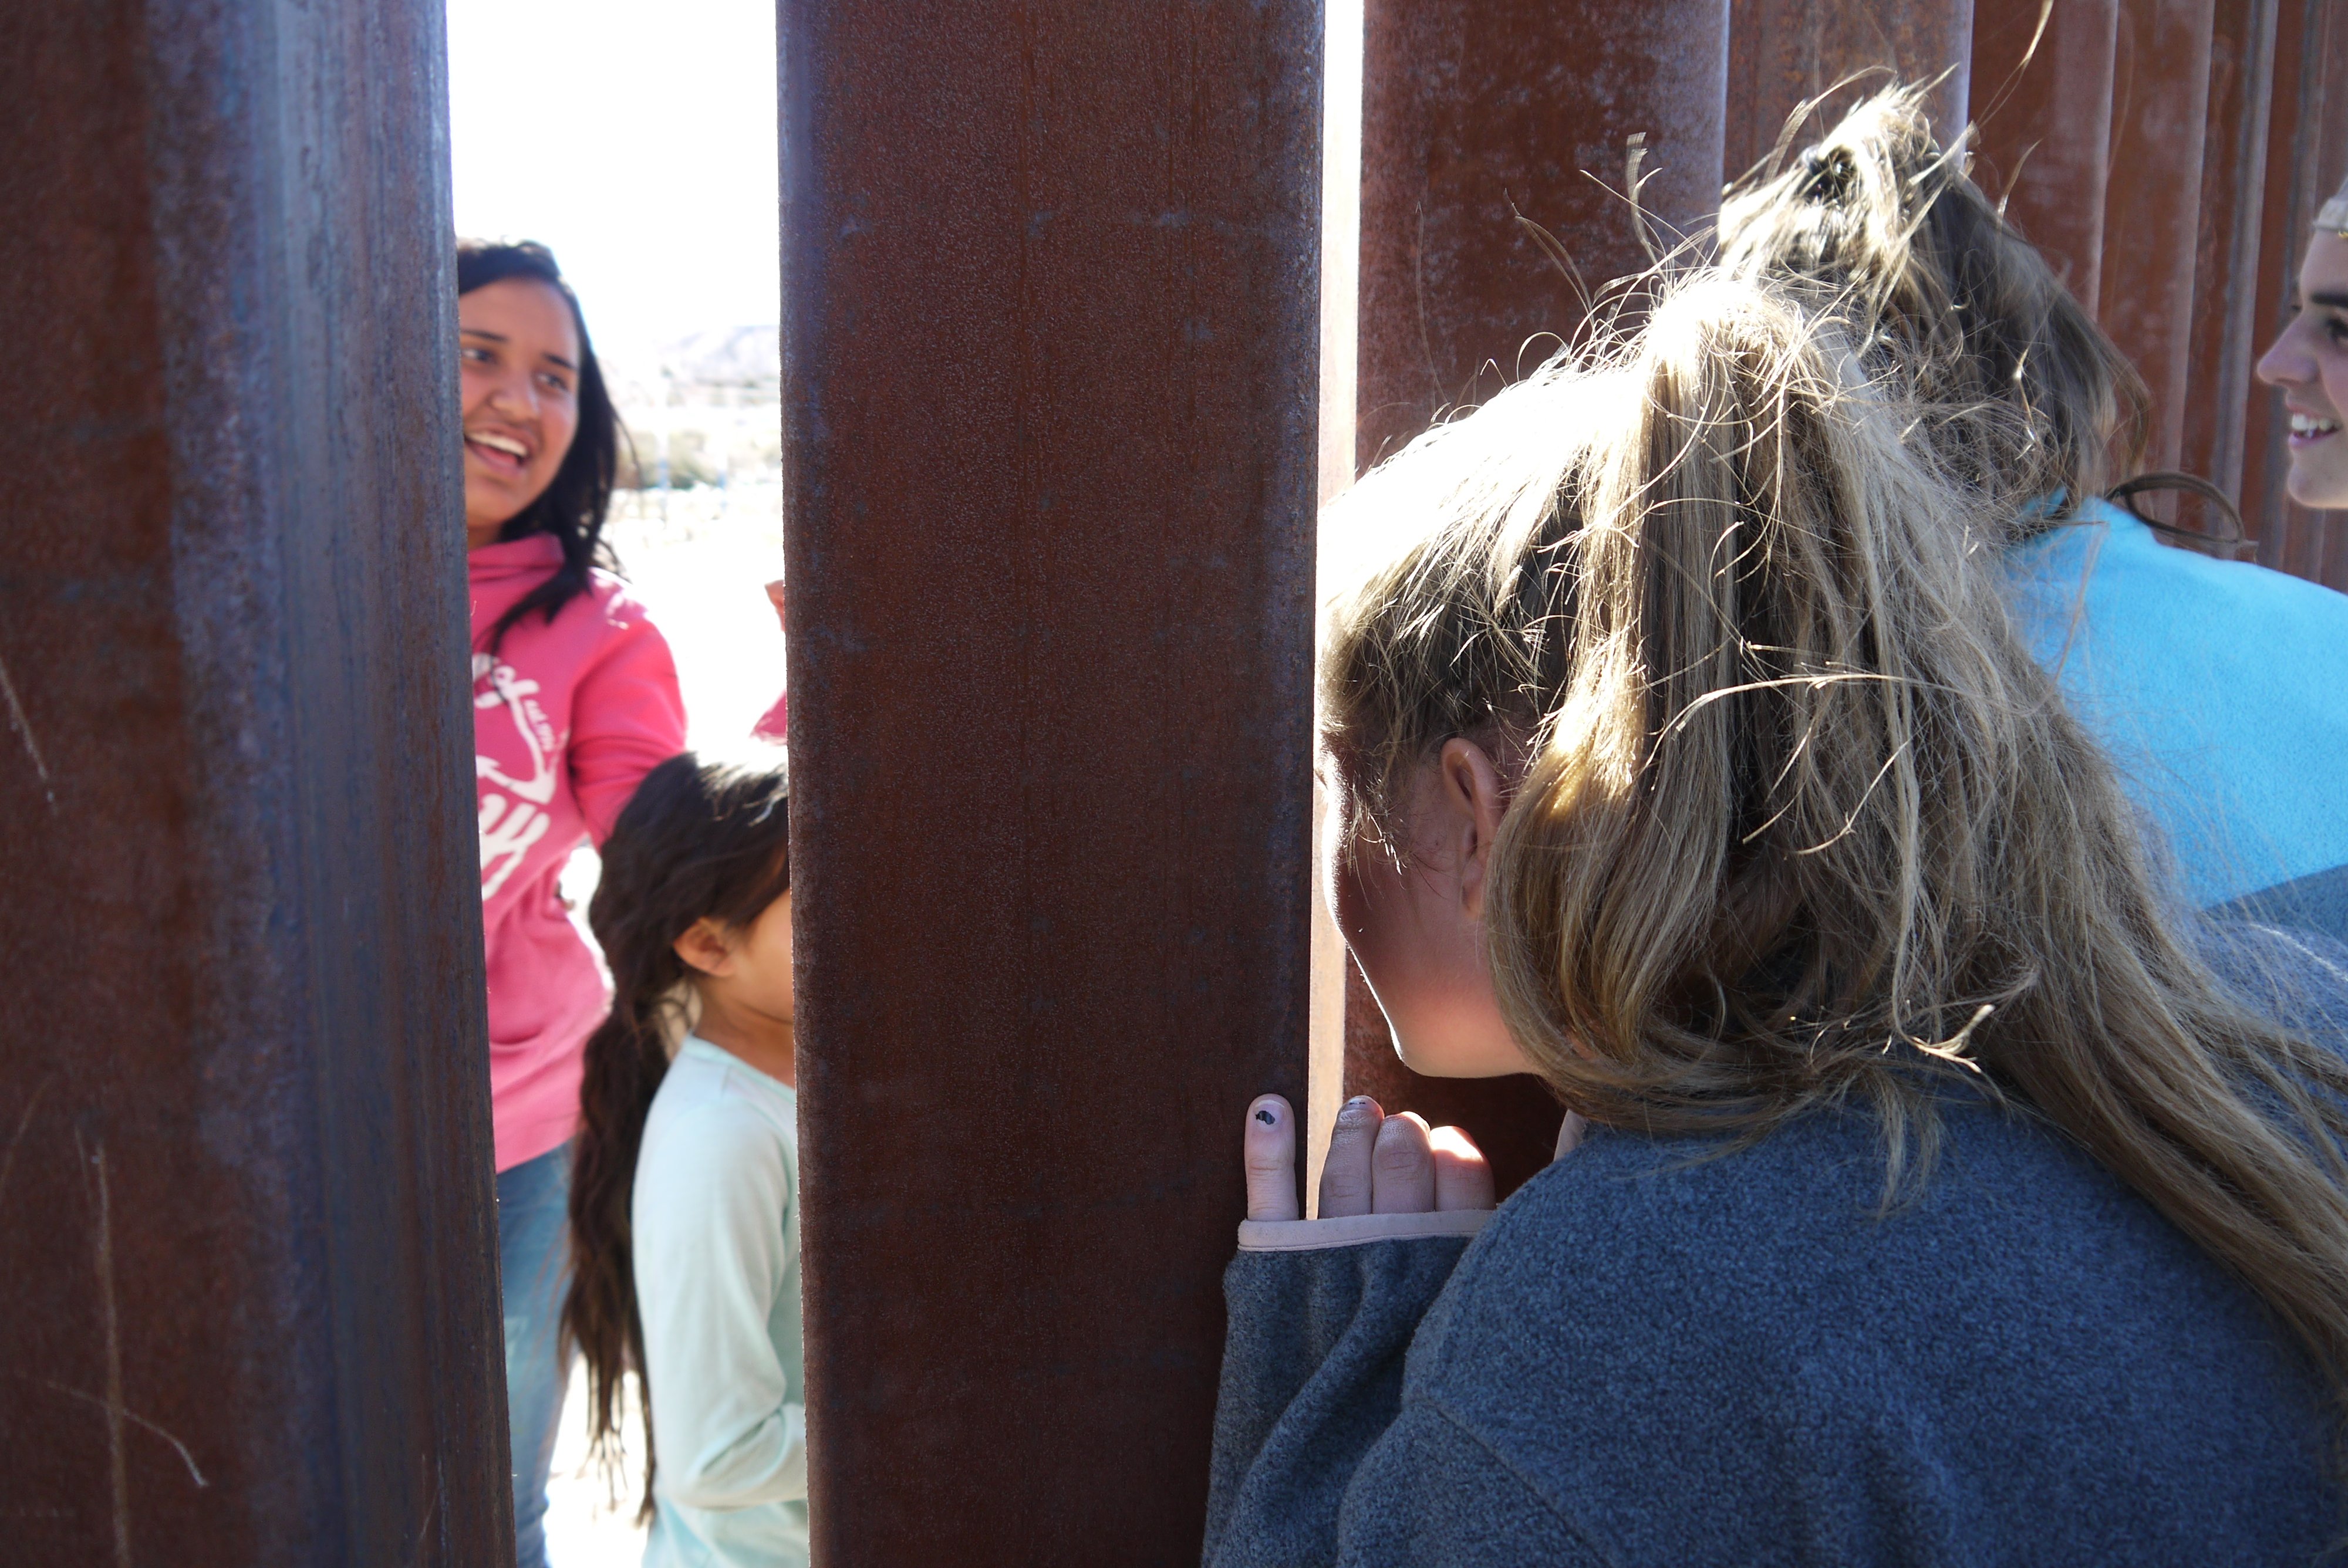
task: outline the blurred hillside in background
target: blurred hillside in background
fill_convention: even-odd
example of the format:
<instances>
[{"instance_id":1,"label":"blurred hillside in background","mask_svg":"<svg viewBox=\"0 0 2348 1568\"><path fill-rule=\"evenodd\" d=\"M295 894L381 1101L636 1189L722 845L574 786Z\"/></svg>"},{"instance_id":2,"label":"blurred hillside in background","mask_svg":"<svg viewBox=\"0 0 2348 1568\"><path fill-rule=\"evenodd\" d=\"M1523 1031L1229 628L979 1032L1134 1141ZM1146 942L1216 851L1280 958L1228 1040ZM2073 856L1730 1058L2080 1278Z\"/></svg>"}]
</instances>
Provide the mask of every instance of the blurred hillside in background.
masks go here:
<instances>
[{"instance_id":1,"label":"blurred hillside in background","mask_svg":"<svg viewBox=\"0 0 2348 1568\"><path fill-rule=\"evenodd\" d=\"M624 467L605 534L622 569L666 635L677 660L694 745L703 749L738 743L776 699L783 684L782 635L764 585L783 576L779 332L774 325L709 329L675 341L639 362L607 361L606 373L634 453Z\"/></svg>"},{"instance_id":2,"label":"blurred hillside in background","mask_svg":"<svg viewBox=\"0 0 2348 1568\"><path fill-rule=\"evenodd\" d=\"M779 328L756 325L709 329L673 342L636 364L616 359L606 363L607 380L631 438L633 456L623 453L622 487L640 491L778 483L780 471L780 391Z\"/></svg>"}]
</instances>

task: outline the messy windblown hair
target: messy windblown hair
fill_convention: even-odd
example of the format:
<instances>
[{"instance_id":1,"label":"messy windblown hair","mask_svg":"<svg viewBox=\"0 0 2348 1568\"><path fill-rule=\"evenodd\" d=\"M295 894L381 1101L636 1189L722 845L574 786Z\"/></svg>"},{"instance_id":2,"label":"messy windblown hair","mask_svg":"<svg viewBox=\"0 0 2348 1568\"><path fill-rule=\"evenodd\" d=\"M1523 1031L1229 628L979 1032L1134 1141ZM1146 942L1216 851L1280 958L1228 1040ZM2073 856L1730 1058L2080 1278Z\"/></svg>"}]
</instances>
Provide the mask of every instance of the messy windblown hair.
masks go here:
<instances>
[{"instance_id":1,"label":"messy windblown hair","mask_svg":"<svg viewBox=\"0 0 2348 1568\"><path fill-rule=\"evenodd\" d=\"M1818 310L1845 319L1871 374L1900 382L1922 415L1927 447L1953 480L1996 499L2023 533L2054 520L2046 500L2060 494L2074 507L2137 473L2142 463L2151 397L2140 375L2034 248L1969 177L1963 138L1945 149L1933 138L1921 87L1888 88L1859 103L1821 139L1794 152L1782 147L1725 200L1719 221L1719 262L1730 271L1800 286Z\"/></svg>"},{"instance_id":2,"label":"messy windblown hair","mask_svg":"<svg viewBox=\"0 0 2348 1568\"><path fill-rule=\"evenodd\" d=\"M2338 1385L2348 1362L2348 1071L2333 1055L2271 1021L2216 976L2162 894L2111 770L2009 627L1993 565L1993 508L1913 448L1913 410L1871 382L1839 330L1781 291L1714 273L1667 286L1637 337L1543 371L1406 450L1332 508L1319 716L1354 853L1401 854L1409 783L1453 735L1485 743L1514 781L1488 873L1487 938L1503 1013L1533 1067L1566 1103L1601 1124L1750 1138L1826 1105L1871 1108L1888 1140L1887 1202L1930 1171L1949 1085L1970 1082L2068 1135L2259 1292Z\"/></svg>"}]
</instances>

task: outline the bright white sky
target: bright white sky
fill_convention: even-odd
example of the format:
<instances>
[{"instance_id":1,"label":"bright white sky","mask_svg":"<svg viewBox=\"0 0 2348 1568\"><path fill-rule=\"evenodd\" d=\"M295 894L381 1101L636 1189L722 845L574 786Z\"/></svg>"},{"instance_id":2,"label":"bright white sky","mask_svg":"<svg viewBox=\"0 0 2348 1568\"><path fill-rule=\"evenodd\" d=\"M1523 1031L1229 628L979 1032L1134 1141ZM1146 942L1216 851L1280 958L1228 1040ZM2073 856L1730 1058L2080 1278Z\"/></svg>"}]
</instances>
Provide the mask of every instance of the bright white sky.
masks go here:
<instances>
[{"instance_id":1,"label":"bright white sky","mask_svg":"<svg viewBox=\"0 0 2348 1568\"><path fill-rule=\"evenodd\" d=\"M551 247L577 290L599 350L622 361L703 328L777 323L779 310L774 0L448 0L449 93L456 225L459 235L541 240Z\"/></svg>"}]
</instances>

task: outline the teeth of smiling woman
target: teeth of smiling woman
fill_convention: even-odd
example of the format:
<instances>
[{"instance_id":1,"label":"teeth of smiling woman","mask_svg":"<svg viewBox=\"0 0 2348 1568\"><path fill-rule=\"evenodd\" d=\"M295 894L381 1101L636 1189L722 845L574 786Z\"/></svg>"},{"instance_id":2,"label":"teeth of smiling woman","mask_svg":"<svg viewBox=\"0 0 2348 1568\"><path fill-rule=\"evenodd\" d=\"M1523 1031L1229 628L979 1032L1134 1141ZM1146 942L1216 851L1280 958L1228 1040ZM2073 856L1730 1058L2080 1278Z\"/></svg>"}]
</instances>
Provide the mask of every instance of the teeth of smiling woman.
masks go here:
<instances>
[{"instance_id":1,"label":"teeth of smiling woman","mask_svg":"<svg viewBox=\"0 0 2348 1568\"><path fill-rule=\"evenodd\" d=\"M2312 436L2334 433L2342 427L2338 420L2324 420L2293 412L2290 417L2291 434L2298 436Z\"/></svg>"},{"instance_id":2,"label":"teeth of smiling woman","mask_svg":"<svg viewBox=\"0 0 2348 1568\"><path fill-rule=\"evenodd\" d=\"M486 433L473 433L469 438L475 443L510 455L519 459L527 459L527 450L520 443L501 436Z\"/></svg>"}]
</instances>

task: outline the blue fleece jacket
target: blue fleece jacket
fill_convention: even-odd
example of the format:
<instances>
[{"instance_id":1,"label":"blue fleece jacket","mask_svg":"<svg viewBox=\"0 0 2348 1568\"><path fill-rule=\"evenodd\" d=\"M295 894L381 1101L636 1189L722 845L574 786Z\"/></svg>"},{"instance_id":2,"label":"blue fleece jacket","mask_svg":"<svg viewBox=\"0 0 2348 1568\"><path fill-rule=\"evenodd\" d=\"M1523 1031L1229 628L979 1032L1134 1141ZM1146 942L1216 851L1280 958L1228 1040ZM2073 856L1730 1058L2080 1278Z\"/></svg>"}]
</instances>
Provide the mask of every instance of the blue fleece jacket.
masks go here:
<instances>
[{"instance_id":1,"label":"blue fleece jacket","mask_svg":"<svg viewBox=\"0 0 2348 1568\"><path fill-rule=\"evenodd\" d=\"M1884 1212L1885 1151L1876 1122L1861 1112L1816 1112L1746 1147L1601 1129L1521 1189L1475 1235L1298 1246L1361 1221L1247 1226L1225 1282L1231 1323L1209 1513L1209 1568L1834 1563L2314 1563L2344 1534L2331 1405L2311 1362L2255 1296L2123 1184L2034 1116L1958 1090L1943 1106L1944 1147L1921 1192Z\"/></svg>"},{"instance_id":2,"label":"blue fleece jacket","mask_svg":"<svg viewBox=\"0 0 2348 1568\"><path fill-rule=\"evenodd\" d=\"M2188 898L2205 907L2239 904L2246 914L2348 940L2348 596L2280 572L2161 545L2147 525L2108 503L2093 501L2070 522L2007 552L2015 618L2037 659L2056 675L2071 705L2111 754L2132 797L2163 830Z\"/></svg>"}]
</instances>

